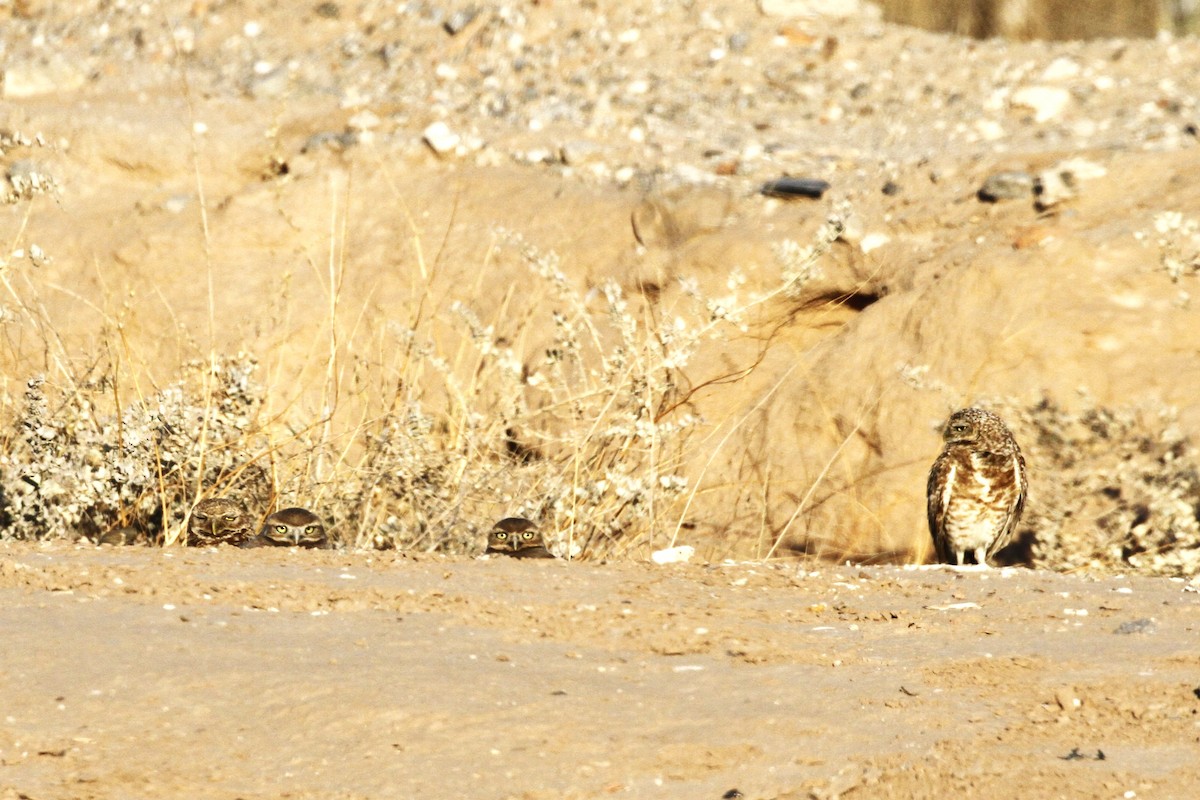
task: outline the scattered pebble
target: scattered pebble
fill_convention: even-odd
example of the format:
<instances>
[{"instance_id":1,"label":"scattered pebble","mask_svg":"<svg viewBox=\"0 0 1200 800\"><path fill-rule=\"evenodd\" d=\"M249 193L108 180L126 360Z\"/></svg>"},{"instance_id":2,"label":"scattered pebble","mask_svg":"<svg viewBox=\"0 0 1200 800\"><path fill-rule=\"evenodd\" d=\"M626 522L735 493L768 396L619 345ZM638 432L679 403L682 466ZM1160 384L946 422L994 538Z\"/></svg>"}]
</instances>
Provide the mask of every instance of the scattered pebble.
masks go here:
<instances>
[{"instance_id":1,"label":"scattered pebble","mask_svg":"<svg viewBox=\"0 0 1200 800\"><path fill-rule=\"evenodd\" d=\"M562 163L572 167L601 161L604 151L602 146L592 141L575 139L564 143L560 149L560 156Z\"/></svg>"},{"instance_id":2,"label":"scattered pebble","mask_svg":"<svg viewBox=\"0 0 1200 800\"><path fill-rule=\"evenodd\" d=\"M423 130L423 141L439 156L454 152L462 140L460 135L452 131L445 122L439 121L431 124Z\"/></svg>"},{"instance_id":3,"label":"scattered pebble","mask_svg":"<svg viewBox=\"0 0 1200 800\"><path fill-rule=\"evenodd\" d=\"M830 187L829 183L821 179L783 177L766 183L761 188L761 193L767 196L788 199L800 197L804 198L819 199Z\"/></svg>"},{"instance_id":4,"label":"scattered pebble","mask_svg":"<svg viewBox=\"0 0 1200 800\"><path fill-rule=\"evenodd\" d=\"M1036 204L1039 209L1044 210L1055 206L1076 196L1076 183L1071 173L1052 169L1040 172L1035 181L1034 192L1036 196Z\"/></svg>"},{"instance_id":5,"label":"scattered pebble","mask_svg":"<svg viewBox=\"0 0 1200 800\"><path fill-rule=\"evenodd\" d=\"M1019 89L1012 94L1011 105L1016 108L1031 110L1034 112L1034 122L1040 124L1059 117L1071 99L1070 92L1065 88L1042 86L1030 86Z\"/></svg>"},{"instance_id":6,"label":"scattered pebble","mask_svg":"<svg viewBox=\"0 0 1200 800\"><path fill-rule=\"evenodd\" d=\"M681 545L656 551L651 554L652 561L657 564L684 563L688 562L694 556L695 550L694 546L685 545Z\"/></svg>"},{"instance_id":7,"label":"scattered pebble","mask_svg":"<svg viewBox=\"0 0 1200 800\"><path fill-rule=\"evenodd\" d=\"M1123 623L1114 629L1113 633L1119 635L1142 634L1149 634L1157 632L1157 623L1151 618L1142 618Z\"/></svg>"},{"instance_id":8,"label":"scattered pebble","mask_svg":"<svg viewBox=\"0 0 1200 800\"><path fill-rule=\"evenodd\" d=\"M464 10L453 13L445 20L445 24L442 25L446 32L452 36L456 36L479 16L479 8L464 8Z\"/></svg>"},{"instance_id":9,"label":"scattered pebble","mask_svg":"<svg viewBox=\"0 0 1200 800\"><path fill-rule=\"evenodd\" d=\"M996 202L1001 200L1029 198L1034 192L1035 178L1031 174L1021 171L1004 171L989 175L978 191L978 199L987 202Z\"/></svg>"}]
</instances>

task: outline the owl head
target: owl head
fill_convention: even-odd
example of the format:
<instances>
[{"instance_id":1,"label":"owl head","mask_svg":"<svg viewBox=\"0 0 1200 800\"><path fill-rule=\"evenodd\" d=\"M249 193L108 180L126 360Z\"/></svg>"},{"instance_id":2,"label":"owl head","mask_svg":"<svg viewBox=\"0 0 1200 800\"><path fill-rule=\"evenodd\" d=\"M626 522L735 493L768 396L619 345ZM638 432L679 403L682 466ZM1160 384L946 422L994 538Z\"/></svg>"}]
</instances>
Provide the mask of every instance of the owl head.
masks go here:
<instances>
[{"instance_id":1,"label":"owl head","mask_svg":"<svg viewBox=\"0 0 1200 800\"><path fill-rule=\"evenodd\" d=\"M267 545L309 548L323 548L327 546L328 540L323 522L316 514L304 508L292 507L277 511L267 517L258 535L259 543Z\"/></svg>"},{"instance_id":2,"label":"owl head","mask_svg":"<svg viewBox=\"0 0 1200 800\"><path fill-rule=\"evenodd\" d=\"M251 530L251 520L249 512L241 502L228 498L218 497L203 500L196 504L190 512L187 524L187 545L192 546L203 546L224 543L237 544L249 537Z\"/></svg>"},{"instance_id":3,"label":"owl head","mask_svg":"<svg viewBox=\"0 0 1200 800\"><path fill-rule=\"evenodd\" d=\"M966 445L984 448L1006 447L1014 441L1011 432L999 416L991 412L973 407L969 407L954 412L947 421L943 430L943 440L948 445Z\"/></svg>"},{"instance_id":4,"label":"owl head","mask_svg":"<svg viewBox=\"0 0 1200 800\"><path fill-rule=\"evenodd\" d=\"M497 522L489 534L487 549L487 553L499 553L510 554L528 548L544 547L542 536L533 522L527 519L518 517L508 517Z\"/></svg>"}]
</instances>

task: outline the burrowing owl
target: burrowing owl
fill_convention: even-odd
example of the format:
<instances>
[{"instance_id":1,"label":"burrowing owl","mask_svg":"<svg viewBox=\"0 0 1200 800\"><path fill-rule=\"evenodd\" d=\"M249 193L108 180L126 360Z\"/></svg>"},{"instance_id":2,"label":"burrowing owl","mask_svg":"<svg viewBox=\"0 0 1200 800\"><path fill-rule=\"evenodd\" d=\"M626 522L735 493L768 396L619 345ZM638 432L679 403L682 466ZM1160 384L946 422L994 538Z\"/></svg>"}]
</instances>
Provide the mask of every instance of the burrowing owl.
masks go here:
<instances>
[{"instance_id":1,"label":"burrowing owl","mask_svg":"<svg viewBox=\"0 0 1200 800\"><path fill-rule=\"evenodd\" d=\"M520 558L555 558L545 547L542 536L532 521L518 517L508 517L496 523L489 535L486 554L500 554Z\"/></svg>"},{"instance_id":2,"label":"burrowing owl","mask_svg":"<svg viewBox=\"0 0 1200 800\"><path fill-rule=\"evenodd\" d=\"M303 508L293 507L277 511L267 517L259 533L254 539L247 543L248 547L276 546L297 547L313 549L323 549L328 547L328 539L323 522L315 513Z\"/></svg>"},{"instance_id":3,"label":"burrowing owl","mask_svg":"<svg viewBox=\"0 0 1200 800\"><path fill-rule=\"evenodd\" d=\"M928 523L940 562L962 566L967 552L972 552L976 564L986 568L988 558L1010 541L1022 511L1027 491L1026 465L1016 441L1003 421L996 414L976 408L967 408L952 413L943 430L944 448L930 470L927 488Z\"/></svg>"},{"instance_id":4,"label":"burrowing owl","mask_svg":"<svg viewBox=\"0 0 1200 800\"><path fill-rule=\"evenodd\" d=\"M187 524L187 545L192 546L202 546L220 544L241 544L251 536L252 522L250 514L241 502L228 498L218 497L202 500L191 509Z\"/></svg>"}]
</instances>

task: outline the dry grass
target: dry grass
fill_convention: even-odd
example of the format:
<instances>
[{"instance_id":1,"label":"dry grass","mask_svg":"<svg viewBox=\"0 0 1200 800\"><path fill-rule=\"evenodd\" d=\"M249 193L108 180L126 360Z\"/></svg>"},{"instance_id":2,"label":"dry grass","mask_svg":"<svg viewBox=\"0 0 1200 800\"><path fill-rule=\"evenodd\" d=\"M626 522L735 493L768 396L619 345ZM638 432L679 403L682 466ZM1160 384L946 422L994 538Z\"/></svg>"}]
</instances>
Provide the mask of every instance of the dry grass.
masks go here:
<instances>
[{"instance_id":1,"label":"dry grass","mask_svg":"<svg viewBox=\"0 0 1200 800\"><path fill-rule=\"evenodd\" d=\"M478 552L485 528L502 515L538 519L560 553L576 558L636 556L689 540L683 527L710 492L762 519L756 553L772 558L831 492L852 496L861 474L841 464L861 422L830 423L840 445L796 487L786 520L768 522L779 488L770 484L771 443L760 441L735 479L709 473L749 436L745 428L791 374L785 370L758 392L758 402L706 402L720 392L742 393L742 381L760 363L752 356L720 376L700 371L701 355L733 339L769 343L781 308L797 300L841 226L834 218L807 244L783 242L771 278L732 271L718 293L689 279L661 292L653 304L611 282L589 287L572 279L555 254L538 250L512 231L497 231L480 275L502 261L520 286L487 304L466 301L440 287L445 234L427 235L408 214L415 285L407 301L381 318L368 304L348 304L345 247L354 185L332 180L325 248L306 257L324 295L318 311L294 308L287 280L265 304L267 315L284 321L308 312L302 334L272 340L255 352L221 353L214 347L217 311L202 178L196 175L208 296L207 341L180 344L180 363L165 368L134 342L137 308L95 300L103 325L86 347L64 342L45 307L37 271L56 255L27 238L27 221L60 190L53 179L25 166L10 171L4 197L17 213L0 264L4 329L0 373L10 399L0 443L0 519L4 536L172 544L179 540L189 507L203 497L231 494L263 514L294 503L318 509L345 547ZM993 403L1014 427L1037 476L1019 554L1035 566L1193 574L1200 570L1200 455L1172 423L1171 410L1108 408L1090 402L1069 413L1053 403ZM1195 224L1165 216L1154 223L1164 264L1174 278L1195 273ZM0 136L0 157L15 164L44 146L38 136ZM872 558L850 530L837 530L820 554ZM728 419L708 419L695 399L703 392L706 407L736 409ZM925 377L912 371L896 379L921 387Z\"/></svg>"},{"instance_id":2,"label":"dry grass","mask_svg":"<svg viewBox=\"0 0 1200 800\"><path fill-rule=\"evenodd\" d=\"M31 372L31 340L8 338L3 362L8 385L24 387L23 400L10 409L13 433L0 442L5 536L28 539L62 537L107 542L145 541L170 545L179 540L189 507L204 496L233 495L263 513L298 502L319 509L345 546L473 553L494 518L515 514L540 520L563 556L591 558L639 554L674 543L702 474L685 474L683 454L689 445L720 430L726 442L734 425L701 418L691 400L700 382L688 375L689 360L710 343L745 334L757 314L776 299L791 297L813 276L816 261L841 230L835 220L807 247L789 241L780 247L774 287L750 293L736 272L720 297L706 296L694 282L678 286L671 307L650 307L611 281L595 288L575 284L554 253L541 252L513 232L496 231L495 248L527 272L521 305L510 293L498 307L483 309L436 294L438 255L426 257L427 239L409 217L417 271L423 281L405 307L391 310L386 325L371 319L369 308L345 308L345 230L354 187L347 181L331 190L327 252L308 258L325 291L326 304L308 346L284 341L260 352L224 354L214 348L217 312L203 179L196 175L205 253L209 345L163 382L126 334L134 319L101 311L107 323L89 352L74 351L56 336L35 281L22 279L29 265L14 258L0 265L0 274L23 327L36 332L43 367ZM44 182L12 196L28 213L57 187ZM8 253L35 252L21 226ZM292 314L285 285L271 304L283 318ZM737 371L709 390L736 391ZM36 147L36 140L19 136L12 147Z\"/></svg>"}]
</instances>

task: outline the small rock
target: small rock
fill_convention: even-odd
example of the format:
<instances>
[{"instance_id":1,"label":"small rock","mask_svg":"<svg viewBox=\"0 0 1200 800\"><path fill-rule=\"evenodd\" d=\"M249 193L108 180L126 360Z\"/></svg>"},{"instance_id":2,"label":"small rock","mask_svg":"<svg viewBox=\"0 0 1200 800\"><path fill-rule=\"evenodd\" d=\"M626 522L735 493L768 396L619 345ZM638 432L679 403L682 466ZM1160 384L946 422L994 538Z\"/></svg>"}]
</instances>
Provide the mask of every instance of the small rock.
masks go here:
<instances>
[{"instance_id":1,"label":"small rock","mask_svg":"<svg viewBox=\"0 0 1200 800\"><path fill-rule=\"evenodd\" d=\"M1124 623L1117 627L1113 632L1118 635L1141 634L1148 634L1156 632L1157 628L1157 623L1151 618L1142 618Z\"/></svg>"},{"instance_id":2,"label":"small rock","mask_svg":"<svg viewBox=\"0 0 1200 800\"><path fill-rule=\"evenodd\" d=\"M1041 210L1047 209L1076 196L1076 182L1073 175L1069 172L1064 172L1054 169L1040 172L1035 182L1036 205Z\"/></svg>"},{"instance_id":3,"label":"small rock","mask_svg":"<svg viewBox=\"0 0 1200 800\"><path fill-rule=\"evenodd\" d=\"M996 141L1000 139L1005 135L1005 131L1002 125L998 121L987 119L980 119L974 123L974 128L979 137L984 141Z\"/></svg>"},{"instance_id":4,"label":"small rock","mask_svg":"<svg viewBox=\"0 0 1200 800\"><path fill-rule=\"evenodd\" d=\"M578 166L599 161L604 149L597 143L587 140L571 140L563 144L560 149L561 162L569 166Z\"/></svg>"},{"instance_id":5,"label":"small rock","mask_svg":"<svg viewBox=\"0 0 1200 800\"><path fill-rule=\"evenodd\" d=\"M438 121L427 126L423 132L423 140L437 155L443 155L453 152L461 142L461 136L450 129L444 121Z\"/></svg>"},{"instance_id":6,"label":"small rock","mask_svg":"<svg viewBox=\"0 0 1200 800\"><path fill-rule=\"evenodd\" d=\"M1028 198L1034 191L1034 177L1028 173L1021 171L1004 171L989 175L977 193L979 199L986 202L996 202L1000 200Z\"/></svg>"},{"instance_id":7,"label":"small rock","mask_svg":"<svg viewBox=\"0 0 1200 800\"><path fill-rule=\"evenodd\" d=\"M9 164L5 174L11 190L11 196L15 198L27 199L35 195L54 191L58 185L53 175L39 162L29 159L20 159ZM0 198L5 197L6 193L0 189Z\"/></svg>"},{"instance_id":8,"label":"small rock","mask_svg":"<svg viewBox=\"0 0 1200 800\"><path fill-rule=\"evenodd\" d=\"M652 561L657 564L684 563L689 561L695 553L695 548L687 545L682 545L656 551L651 554Z\"/></svg>"},{"instance_id":9,"label":"small rock","mask_svg":"<svg viewBox=\"0 0 1200 800\"><path fill-rule=\"evenodd\" d=\"M1013 107L1033 110L1035 122L1041 123L1059 116L1069 103L1071 96L1068 90L1059 87L1037 86L1029 86L1017 90L1012 95L1010 103Z\"/></svg>"},{"instance_id":10,"label":"small rock","mask_svg":"<svg viewBox=\"0 0 1200 800\"><path fill-rule=\"evenodd\" d=\"M530 164L551 164L556 162L556 155L550 148L542 147L535 147L526 151L514 153L514 157L518 160Z\"/></svg>"},{"instance_id":11,"label":"small rock","mask_svg":"<svg viewBox=\"0 0 1200 800\"><path fill-rule=\"evenodd\" d=\"M1076 710L1082 706L1082 702L1078 697L1076 691L1071 687L1061 687L1054 692L1055 701L1061 710L1068 711Z\"/></svg>"},{"instance_id":12,"label":"small rock","mask_svg":"<svg viewBox=\"0 0 1200 800\"><path fill-rule=\"evenodd\" d=\"M761 193L770 197L789 198L801 197L818 199L831 187L828 182L820 179L783 177L766 183L761 188Z\"/></svg>"},{"instance_id":13,"label":"small rock","mask_svg":"<svg viewBox=\"0 0 1200 800\"><path fill-rule=\"evenodd\" d=\"M468 26L477 16L479 12L477 8L472 7L467 9L461 10L450 15L443 24L443 28L451 35L456 35Z\"/></svg>"},{"instance_id":14,"label":"small rock","mask_svg":"<svg viewBox=\"0 0 1200 800\"><path fill-rule=\"evenodd\" d=\"M1103 166L1081 158L1072 158L1061 162L1051 169L1042 171L1035 180L1035 191L1037 195L1037 205L1039 209L1046 209L1077 195L1082 181L1105 176L1108 172Z\"/></svg>"},{"instance_id":15,"label":"small rock","mask_svg":"<svg viewBox=\"0 0 1200 800\"><path fill-rule=\"evenodd\" d=\"M1071 174L1077 181L1088 180L1107 176L1107 169L1101 165L1083 158L1072 158L1063 161L1056 165L1055 169L1061 172Z\"/></svg>"},{"instance_id":16,"label":"small rock","mask_svg":"<svg viewBox=\"0 0 1200 800\"><path fill-rule=\"evenodd\" d=\"M300 149L301 154L306 154L326 149L335 152L342 152L358 143L359 138L357 133L351 132L336 132L327 131L311 134Z\"/></svg>"},{"instance_id":17,"label":"small rock","mask_svg":"<svg viewBox=\"0 0 1200 800\"><path fill-rule=\"evenodd\" d=\"M291 76L286 66L280 66L261 73L256 70L253 75L245 82L245 88L248 95L254 99L277 99L287 94L291 87Z\"/></svg>"},{"instance_id":18,"label":"small rock","mask_svg":"<svg viewBox=\"0 0 1200 800\"><path fill-rule=\"evenodd\" d=\"M1049 64L1043 72L1041 78L1047 81L1057 81L1066 80L1078 76L1082 69L1079 63L1072 59L1066 56L1057 58Z\"/></svg>"}]
</instances>

